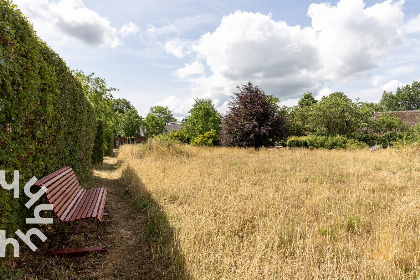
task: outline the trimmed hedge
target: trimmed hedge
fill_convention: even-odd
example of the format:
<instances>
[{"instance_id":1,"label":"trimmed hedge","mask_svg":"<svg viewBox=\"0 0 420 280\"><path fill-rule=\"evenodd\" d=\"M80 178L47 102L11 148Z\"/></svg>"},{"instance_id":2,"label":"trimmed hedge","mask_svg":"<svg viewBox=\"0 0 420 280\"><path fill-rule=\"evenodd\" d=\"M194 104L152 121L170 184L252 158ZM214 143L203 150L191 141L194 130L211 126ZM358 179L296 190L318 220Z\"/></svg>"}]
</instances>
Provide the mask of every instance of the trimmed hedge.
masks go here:
<instances>
[{"instance_id":1,"label":"trimmed hedge","mask_svg":"<svg viewBox=\"0 0 420 280\"><path fill-rule=\"evenodd\" d=\"M293 136L288 139L286 145L288 147L300 147L314 149L314 148L333 149L357 149L367 147L367 143L360 142L354 139L349 139L343 136L338 135L334 137L328 136L320 136L310 135L308 136L299 137Z\"/></svg>"},{"instance_id":2,"label":"trimmed hedge","mask_svg":"<svg viewBox=\"0 0 420 280\"><path fill-rule=\"evenodd\" d=\"M104 136L103 121L101 120L97 120L96 136L95 137L92 154L92 164L101 163L103 163L104 151Z\"/></svg>"},{"instance_id":3,"label":"trimmed hedge","mask_svg":"<svg viewBox=\"0 0 420 280\"><path fill-rule=\"evenodd\" d=\"M76 80L63 60L41 40L36 36L31 25L16 7L8 1L0 1L0 170L6 170L6 179L11 182L14 170L20 170L20 189L33 176L39 178L66 165L71 166L82 180L89 175L91 168L91 155L96 126L93 109L84 95L81 84ZM11 191L5 191L0 187L0 229L7 229L8 235L13 234L16 227L21 228L26 216L24 204L28 200L21 190L20 201L13 199Z\"/></svg>"}]
</instances>

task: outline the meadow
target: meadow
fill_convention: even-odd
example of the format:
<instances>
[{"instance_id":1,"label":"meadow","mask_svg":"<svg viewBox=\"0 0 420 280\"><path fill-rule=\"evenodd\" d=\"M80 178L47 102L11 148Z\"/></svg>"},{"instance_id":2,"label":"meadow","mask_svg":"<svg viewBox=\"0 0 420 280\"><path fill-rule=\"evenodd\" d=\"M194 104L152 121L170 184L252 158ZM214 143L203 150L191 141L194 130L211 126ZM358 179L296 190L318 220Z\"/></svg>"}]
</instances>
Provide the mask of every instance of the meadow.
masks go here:
<instances>
[{"instance_id":1,"label":"meadow","mask_svg":"<svg viewBox=\"0 0 420 280\"><path fill-rule=\"evenodd\" d=\"M353 151L345 150L271 149L247 149L216 147L202 148L150 141L148 144L121 146L117 157L121 163L122 179L130 192L137 197L138 207L149 217L149 234L161 243L154 249L155 253L168 255L175 270L182 265L186 272L186 278L201 279L413 279L420 276L420 189L420 151L412 148L390 149L371 152L367 149ZM173 229L168 233L164 232L163 220Z\"/></svg>"}]
</instances>

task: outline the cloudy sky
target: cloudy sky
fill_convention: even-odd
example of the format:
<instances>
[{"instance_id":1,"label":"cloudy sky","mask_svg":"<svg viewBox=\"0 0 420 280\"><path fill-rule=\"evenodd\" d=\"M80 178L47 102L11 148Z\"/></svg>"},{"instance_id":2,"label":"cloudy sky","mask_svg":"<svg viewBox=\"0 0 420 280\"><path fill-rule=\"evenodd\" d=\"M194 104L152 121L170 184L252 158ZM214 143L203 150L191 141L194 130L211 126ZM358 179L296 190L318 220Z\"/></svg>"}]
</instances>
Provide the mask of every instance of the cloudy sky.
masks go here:
<instances>
[{"instance_id":1,"label":"cloudy sky","mask_svg":"<svg viewBox=\"0 0 420 280\"><path fill-rule=\"evenodd\" d=\"M114 94L115 98L125 98L132 102L141 115L145 116L151 107L157 105L168 106L178 118L187 114L195 97L210 97L222 113L227 109L227 103L238 86L250 81L268 93L279 97L283 105L294 105L303 94L308 91L319 97L340 90L353 99L378 102L384 90L395 92L397 87L420 79L420 2L416 0L339 0L229 0L33 0L13 0L32 23L39 37L45 41L64 59L70 68L82 70L86 73L93 72L107 81L108 85L120 89Z\"/></svg>"}]
</instances>

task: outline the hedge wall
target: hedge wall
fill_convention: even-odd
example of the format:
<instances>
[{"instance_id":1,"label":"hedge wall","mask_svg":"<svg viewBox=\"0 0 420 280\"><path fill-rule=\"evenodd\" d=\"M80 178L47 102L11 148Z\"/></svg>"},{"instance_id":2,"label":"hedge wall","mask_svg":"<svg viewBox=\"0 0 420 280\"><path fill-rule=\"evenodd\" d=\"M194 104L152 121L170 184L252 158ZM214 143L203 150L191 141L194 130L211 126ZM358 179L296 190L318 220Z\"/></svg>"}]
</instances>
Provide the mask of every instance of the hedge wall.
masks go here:
<instances>
[{"instance_id":1,"label":"hedge wall","mask_svg":"<svg viewBox=\"0 0 420 280\"><path fill-rule=\"evenodd\" d=\"M8 1L0 0L0 170L6 170L8 181L12 180L13 170L20 170L20 188L22 189L29 178L33 176L39 178L53 171L66 165L73 167L79 178L83 179L88 176L91 168L91 155L96 126L93 109L84 95L81 84L75 79L63 60L41 40L35 34L32 27L18 9ZM26 214L24 204L27 200L26 196L21 192L21 202L11 198L12 191L4 191L0 186L0 229L6 229L9 235L14 232L14 228L22 226Z\"/></svg>"}]
</instances>

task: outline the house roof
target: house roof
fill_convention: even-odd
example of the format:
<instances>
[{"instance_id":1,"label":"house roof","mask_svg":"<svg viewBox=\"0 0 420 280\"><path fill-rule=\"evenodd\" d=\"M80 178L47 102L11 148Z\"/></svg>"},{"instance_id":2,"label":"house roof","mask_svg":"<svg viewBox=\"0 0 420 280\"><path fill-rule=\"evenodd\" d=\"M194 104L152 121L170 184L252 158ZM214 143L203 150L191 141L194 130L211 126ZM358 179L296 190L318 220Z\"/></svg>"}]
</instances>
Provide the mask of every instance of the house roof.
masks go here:
<instances>
[{"instance_id":1,"label":"house roof","mask_svg":"<svg viewBox=\"0 0 420 280\"><path fill-rule=\"evenodd\" d=\"M377 120L381 116L385 114L387 114L392 117L397 117L400 119L409 126L413 126L419 123L420 123L420 110L414 110L410 111L397 111L379 112L375 112L373 118L373 120Z\"/></svg>"},{"instance_id":2,"label":"house roof","mask_svg":"<svg viewBox=\"0 0 420 280\"><path fill-rule=\"evenodd\" d=\"M181 122L170 122L172 123L167 123L165 127L165 132L166 134L170 133L174 131L178 131L183 127L183 123Z\"/></svg>"}]
</instances>

